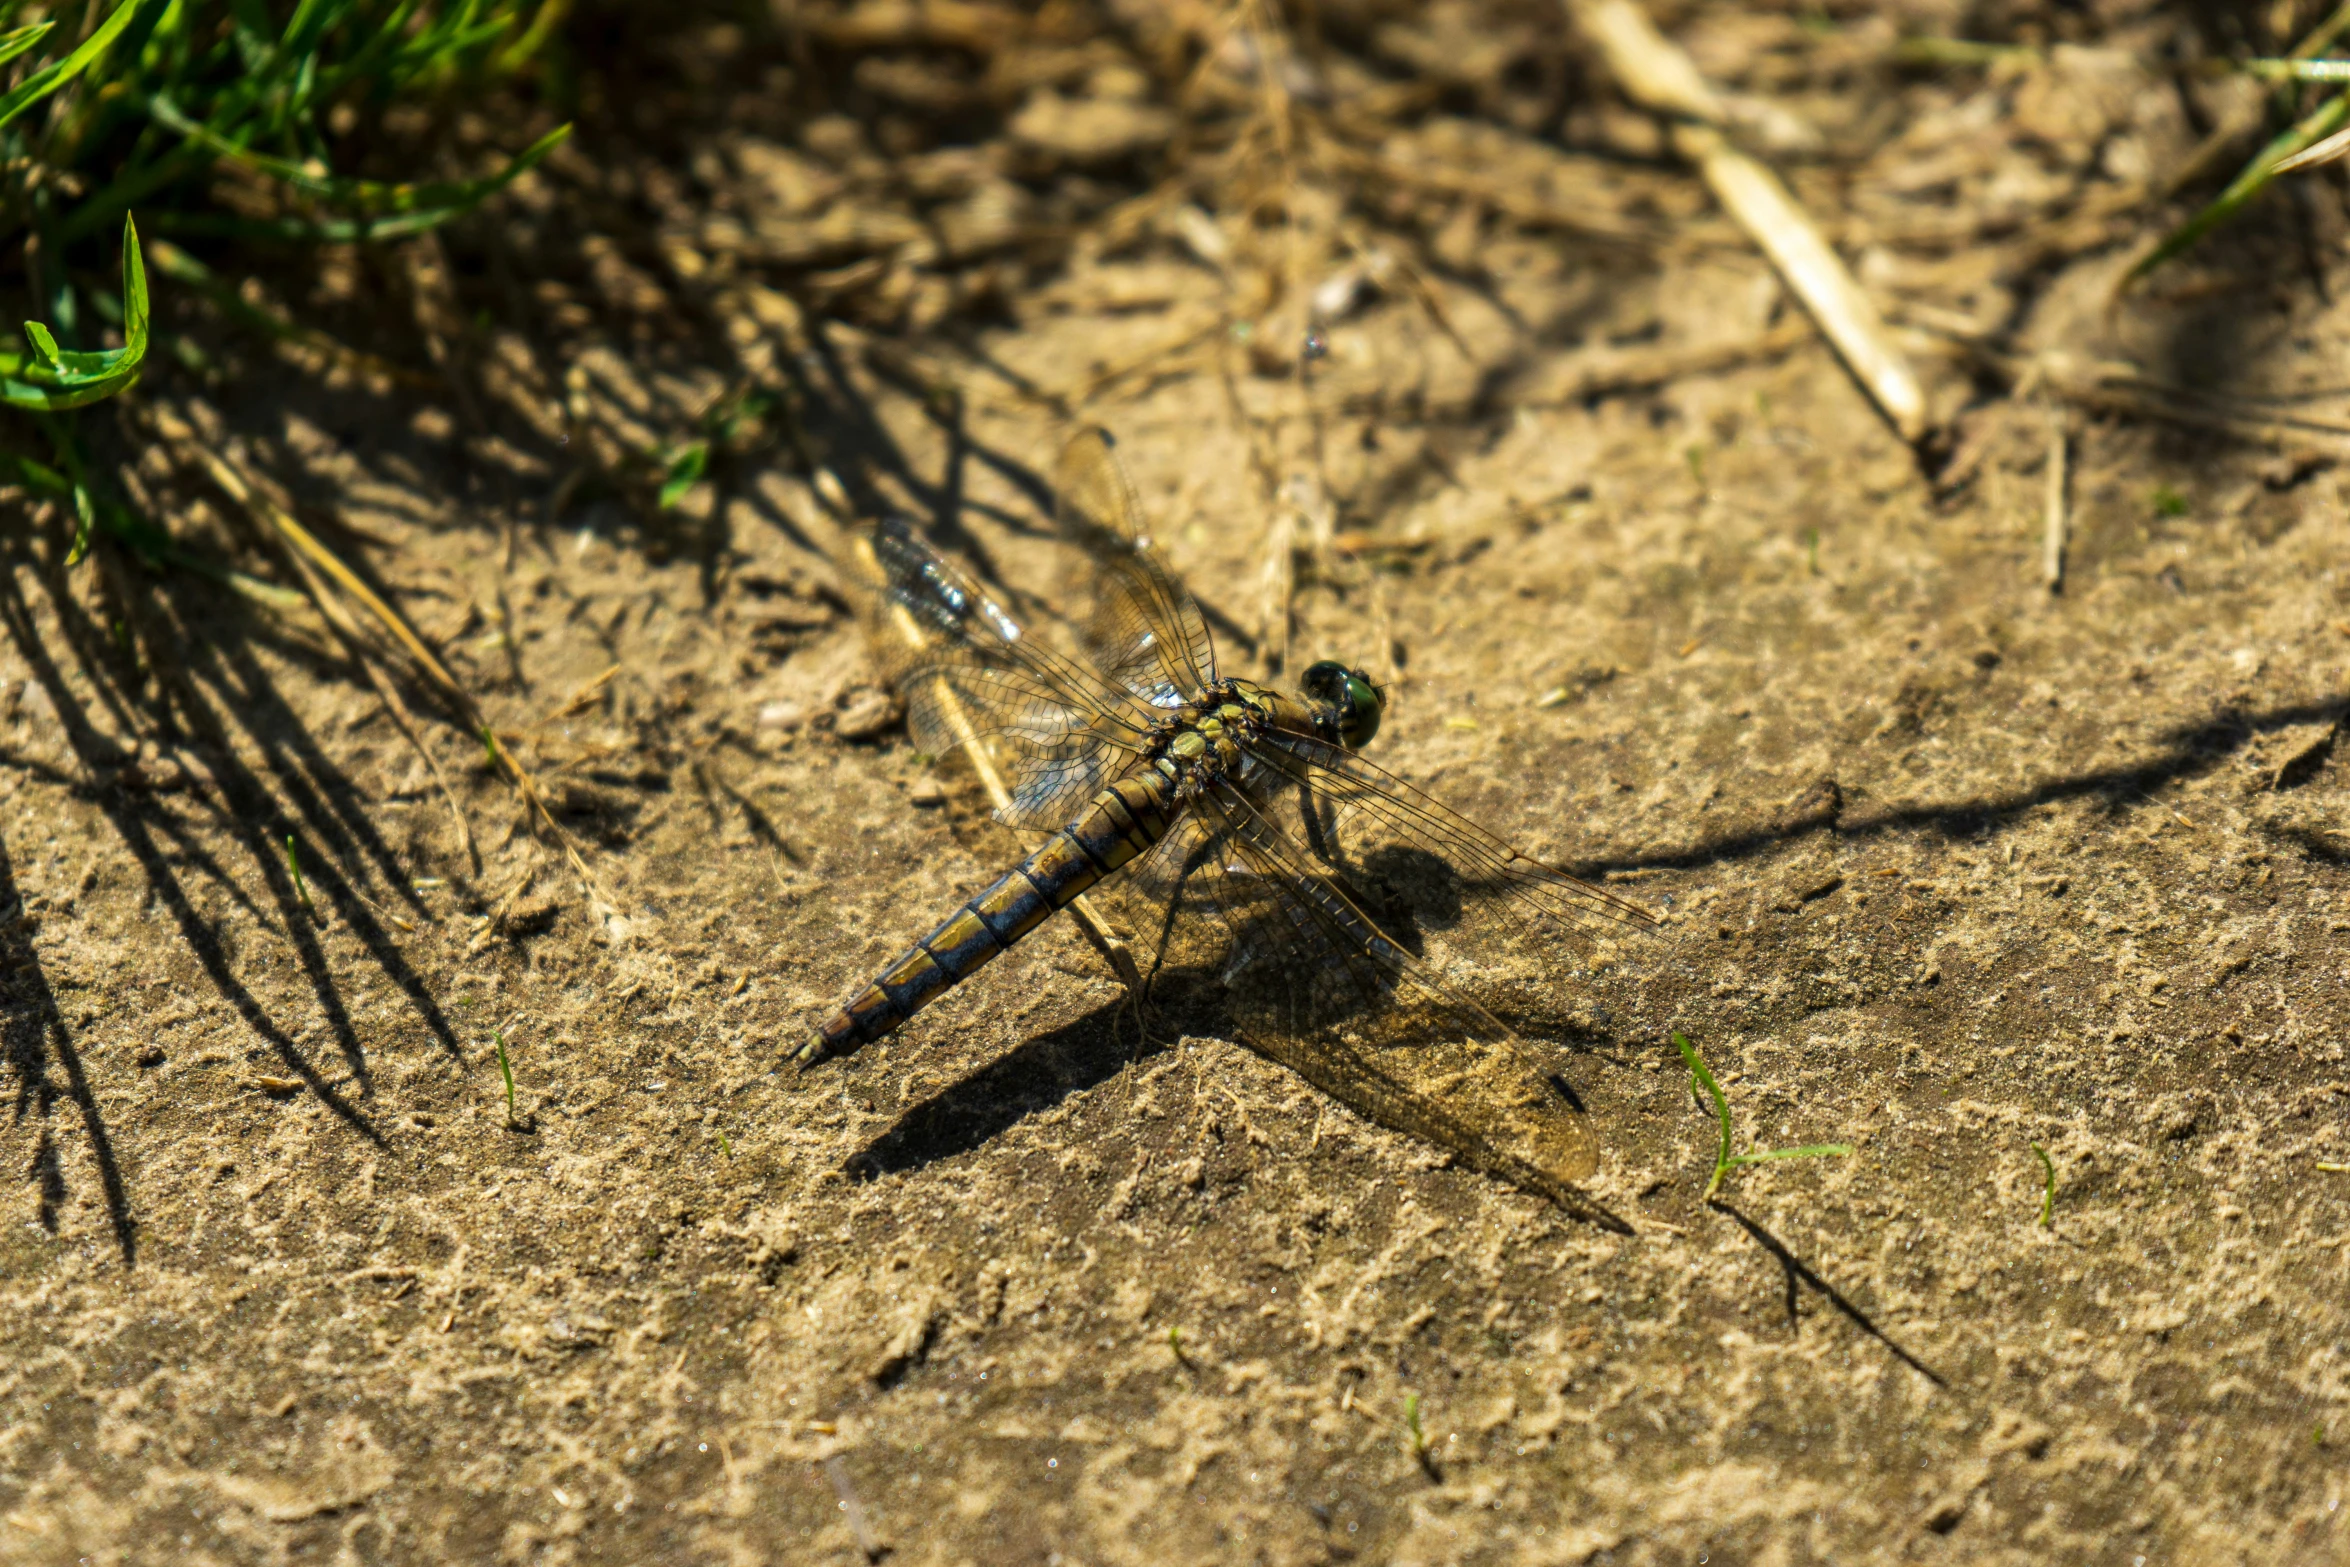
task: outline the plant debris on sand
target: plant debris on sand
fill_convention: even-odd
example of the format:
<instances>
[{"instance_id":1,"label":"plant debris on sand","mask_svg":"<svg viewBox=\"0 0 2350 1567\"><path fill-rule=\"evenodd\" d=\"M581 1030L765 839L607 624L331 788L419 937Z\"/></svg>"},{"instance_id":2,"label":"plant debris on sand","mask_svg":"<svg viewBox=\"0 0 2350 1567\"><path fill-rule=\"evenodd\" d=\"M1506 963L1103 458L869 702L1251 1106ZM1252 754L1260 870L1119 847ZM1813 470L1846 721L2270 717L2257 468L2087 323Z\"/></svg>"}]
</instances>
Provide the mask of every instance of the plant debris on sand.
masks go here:
<instances>
[{"instance_id":1,"label":"plant debris on sand","mask_svg":"<svg viewBox=\"0 0 2350 1567\"><path fill-rule=\"evenodd\" d=\"M4 369L7 573L0 575L0 1163L18 1182L0 1257L0 1560L1508 1562L2322 1560L2343 1554L2350 1383L2345 706L2350 706L2344 165L2316 160L2342 112L2333 4L1649 0L1652 40L1603 0L393 4L128 2L8 11L0 109L24 351ZM1363 1120L1228 1039L1159 1037L1096 952L1058 921L850 1065L802 1078L776 1068L816 1014L1021 854L969 769L913 755L855 614L858 530L894 510L1040 620L1068 591L1045 475L1076 419L1108 425L1232 670L1278 681L1338 656L1388 691L1374 757L1527 848L1668 914L1664 930L1583 949L1573 993L1528 999L1550 1062L1608 1145L1593 1192L1633 1233L1601 1231ZM1760 1151L1840 1137L1853 1154L1723 1172ZM1704 1102L1671 1036L1704 1044Z\"/></svg>"}]
</instances>

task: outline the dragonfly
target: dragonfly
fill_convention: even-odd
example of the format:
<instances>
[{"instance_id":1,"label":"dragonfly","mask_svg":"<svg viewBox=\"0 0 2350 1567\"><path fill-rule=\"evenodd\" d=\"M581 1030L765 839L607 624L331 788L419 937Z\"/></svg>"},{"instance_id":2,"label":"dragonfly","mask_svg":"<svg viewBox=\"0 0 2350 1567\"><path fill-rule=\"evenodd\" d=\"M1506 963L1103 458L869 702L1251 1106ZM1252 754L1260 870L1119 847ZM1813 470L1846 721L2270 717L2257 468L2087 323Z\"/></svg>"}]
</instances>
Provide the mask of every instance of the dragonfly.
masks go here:
<instances>
[{"instance_id":1,"label":"dragonfly","mask_svg":"<svg viewBox=\"0 0 2350 1567\"><path fill-rule=\"evenodd\" d=\"M1107 432L1086 427L1069 439L1055 471L1061 530L1093 565L1093 603L1073 642L1033 634L902 518L884 518L870 538L885 611L907 635L894 677L916 750L939 758L963 749L998 779L998 820L1043 841L827 1015L794 1053L803 1069L874 1045L1073 903L1101 906L1150 993L1208 995L1240 1041L1374 1122L1431 1142L1472 1166L1612 1228L1623 1226L1577 1185L1597 1168L1598 1137L1536 1051L1500 1017L1528 992L1558 984L1576 935L1658 923L1646 908L1528 855L1360 754L1380 729L1386 697L1364 670L1328 659L1303 669L1293 691L1223 673L1203 611L1160 557Z\"/></svg>"}]
</instances>

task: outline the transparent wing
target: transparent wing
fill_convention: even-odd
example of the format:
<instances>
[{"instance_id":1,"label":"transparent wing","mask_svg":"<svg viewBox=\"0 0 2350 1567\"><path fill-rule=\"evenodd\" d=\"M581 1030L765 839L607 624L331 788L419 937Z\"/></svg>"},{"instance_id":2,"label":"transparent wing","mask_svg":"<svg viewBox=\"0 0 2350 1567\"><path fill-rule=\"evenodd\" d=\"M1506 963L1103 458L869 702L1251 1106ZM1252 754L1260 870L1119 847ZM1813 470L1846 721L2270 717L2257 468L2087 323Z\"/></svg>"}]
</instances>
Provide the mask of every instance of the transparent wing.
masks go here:
<instances>
[{"instance_id":1,"label":"transparent wing","mask_svg":"<svg viewBox=\"0 0 2350 1567\"><path fill-rule=\"evenodd\" d=\"M1155 713L1124 686L1030 636L998 604L934 550L902 519L888 518L878 526L871 541L883 588L870 638L892 684L907 704L909 730L917 750L940 757L963 747L974 747L1002 776L1012 804L998 814L1014 828L1048 830L1066 825L1102 785L1130 760Z\"/></svg>"},{"instance_id":2,"label":"transparent wing","mask_svg":"<svg viewBox=\"0 0 2350 1567\"><path fill-rule=\"evenodd\" d=\"M1247 743L1256 760L1296 792L1308 841L1320 857L1420 901L1436 924L1463 932L1460 941L1555 943L1561 926L1647 928L1658 921L1642 906L1525 855L1425 792L1341 747L1288 731L1261 732Z\"/></svg>"},{"instance_id":3,"label":"transparent wing","mask_svg":"<svg viewBox=\"0 0 2350 1567\"><path fill-rule=\"evenodd\" d=\"M1103 672L1147 703L1165 709L1199 696L1216 678L1213 642L1197 605L1158 558L1131 487L1106 432L1085 427L1069 440L1055 469L1061 529L1096 561L1100 572L1093 611L1085 629L1086 640Z\"/></svg>"},{"instance_id":4,"label":"transparent wing","mask_svg":"<svg viewBox=\"0 0 2350 1567\"><path fill-rule=\"evenodd\" d=\"M1341 873L1316 858L1277 819L1274 805L1249 784L1226 783L1202 793L1172 837L1113 884L1113 916L1125 924L1147 974L1197 982L1242 1042L1379 1124L1423 1138L1468 1163L1603 1224L1621 1225L1574 1185L1596 1166L1597 1143L1587 1123L1548 1082L1532 1051L1512 1030L1384 927Z\"/></svg>"}]
</instances>

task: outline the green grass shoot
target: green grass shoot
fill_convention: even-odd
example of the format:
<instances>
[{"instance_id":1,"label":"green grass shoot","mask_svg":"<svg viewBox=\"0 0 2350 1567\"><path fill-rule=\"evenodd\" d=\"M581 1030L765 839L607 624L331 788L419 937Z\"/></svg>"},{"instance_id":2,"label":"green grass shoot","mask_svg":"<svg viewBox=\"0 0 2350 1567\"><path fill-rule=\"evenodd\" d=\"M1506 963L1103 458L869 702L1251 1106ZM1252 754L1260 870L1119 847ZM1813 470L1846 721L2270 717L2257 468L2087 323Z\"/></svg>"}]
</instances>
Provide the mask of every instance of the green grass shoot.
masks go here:
<instances>
[{"instance_id":1,"label":"green grass shoot","mask_svg":"<svg viewBox=\"0 0 2350 1567\"><path fill-rule=\"evenodd\" d=\"M2153 250L2131 267L2118 286L2125 290L2202 240L2206 235L2235 218L2261 195L2291 159L2350 124L2350 90L2327 98L2258 151L2219 195L2172 230ZM2305 36L2289 60L2252 67L2254 76L2300 76L2305 63L2319 73L2335 62L2320 63L2313 60L2350 27L2350 6L2343 6Z\"/></svg>"},{"instance_id":2,"label":"green grass shoot","mask_svg":"<svg viewBox=\"0 0 2350 1567\"><path fill-rule=\"evenodd\" d=\"M469 212L546 158L570 131L565 125L469 178L416 181L359 178L331 167L337 145L370 144L369 123L384 112L442 104L536 59L569 10L568 0L120 0L97 0L0 32L0 68L24 74L0 95L0 245L22 247L37 231L40 257L22 349L0 347L0 405L52 416L120 394L138 379L150 351L150 296L137 226L219 242L223 274L241 275L240 242L352 242L414 234ZM94 534L110 535L150 565L205 566L83 468L80 428L69 419L38 419L31 430L70 477L80 559ZM235 212L218 202L224 164L251 175ZM218 311L250 327L257 312L223 307L220 288L191 287ZM181 282L208 269L175 247ZM116 293L105 275L119 233L121 287ZM98 341L100 331L120 333L118 347ZM357 109L357 125L328 125Z\"/></svg>"},{"instance_id":3,"label":"green grass shoot","mask_svg":"<svg viewBox=\"0 0 2350 1567\"><path fill-rule=\"evenodd\" d=\"M695 440L685 444L669 457L665 465L664 478L658 493L658 506L664 511L676 508L704 475L710 456L710 443L705 440Z\"/></svg>"},{"instance_id":4,"label":"green grass shoot","mask_svg":"<svg viewBox=\"0 0 2350 1567\"><path fill-rule=\"evenodd\" d=\"M1406 1396L1404 1410L1404 1422L1410 1456L1424 1469L1432 1470L1433 1464L1422 1421L1420 1398L1418 1394L1412 1393Z\"/></svg>"},{"instance_id":5,"label":"green grass shoot","mask_svg":"<svg viewBox=\"0 0 2350 1567\"><path fill-rule=\"evenodd\" d=\"M2152 507L2157 516L2168 519L2187 516L2192 509L2190 500L2184 493L2169 484L2157 484L2151 498Z\"/></svg>"},{"instance_id":6,"label":"green grass shoot","mask_svg":"<svg viewBox=\"0 0 2350 1567\"><path fill-rule=\"evenodd\" d=\"M1693 1092L1701 1087L1711 1099L1718 1119L1719 1135L1714 1170L1703 1195L1708 1202L1714 1198L1732 1169L1745 1165L1789 1159L1850 1156L1854 1150L1851 1144L1839 1143L1806 1145L1801 1147L1734 1154L1732 1121L1725 1093L1687 1036L1677 1031L1670 1036L1690 1069Z\"/></svg>"},{"instance_id":7,"label":"green grass shoot","mask_svg":"<svg viewBox=\"0 0 2350 1567\"><path fill-rule=\"evenodd\" d=\"M1168 1329L1167 1340L1171 1352L1177 1363L1188 1367L1191 1363L1182 1343L1179 1325L1171 1324Z\"/></svg>"},{"instance_id":8,"label":"green grass shoot","mask_svg":"<svg viewBox=\"0 0 2350 1567\"><path fill-rule=\"evenodd\" d=\"M2044 1187L2037 1223L2040 1228L2047 1229L2052 1227L2053 1204L2056 1192L2056 1175L2052 1160L2043 1146L2035 1142L2030 1145L2032 1152L2036 1155L2044 1173Z\"/></svg>"},{"instance_id":9,"label":"green grass shoot","mask_svg":"<svg viewBox=\"0 0 2350 1567\"><path fill-rule=\"evenodd\" d=\"M296 836L290 833L284 838L284 853L294 889L304 908L315 914L315 907L308 893L299 860Z\"/></svg>"},{"instance_id":10,"label":"green grass shoot","mask_svg":"<svg viewBox=\"0 0 2350 1567\"><path fill-rule=\"evenodd\" d=\"M507 1109L507 1126L515 1125L517 1113L515 1080L512 1071L506 1046L500 1030L492 1029L496 1052L496 1056L503 1080Z\"/></svg>"},{"instance_id":11,"label":"green grass shoot","mask_svg":"<svg viewBox=\"0 0 2350 1567\"><path fill-rule=\"evenodd\" d=\"M716 1139L724 1156L730 1160L733 1156L731 1144L726 1133L721 1129L717 1134Z\"/></svg>"}]
</instances>

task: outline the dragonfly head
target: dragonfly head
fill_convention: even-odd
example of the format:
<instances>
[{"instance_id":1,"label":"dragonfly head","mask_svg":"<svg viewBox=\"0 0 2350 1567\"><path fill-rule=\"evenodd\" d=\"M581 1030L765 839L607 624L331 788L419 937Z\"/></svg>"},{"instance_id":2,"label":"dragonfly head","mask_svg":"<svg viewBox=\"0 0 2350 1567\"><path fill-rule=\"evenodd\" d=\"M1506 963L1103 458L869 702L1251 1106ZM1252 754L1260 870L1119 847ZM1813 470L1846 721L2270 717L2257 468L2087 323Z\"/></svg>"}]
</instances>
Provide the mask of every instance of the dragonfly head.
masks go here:
<instances>
[{"instance_id":1,"label":"dragonfly head","mask_svg":"<svg viewBox=\"0 0 2350 1567\"><path fill-rule=\"evenodd\" d=\"M1301 692L1313 705L1318 724L1348 750L1354 750L1369 742L1378 730L1384 706L1381 694L1366 674L1331 660L1311 664L1301 675Z\"/></svg>"}]
</instances>

